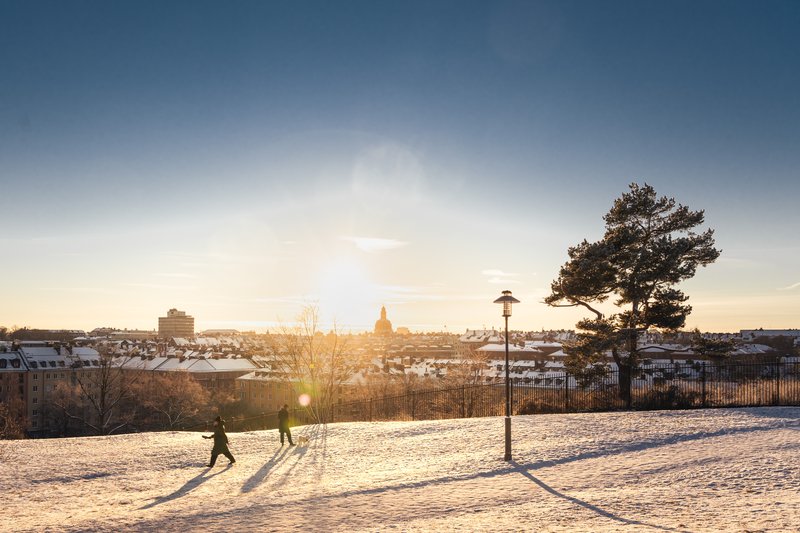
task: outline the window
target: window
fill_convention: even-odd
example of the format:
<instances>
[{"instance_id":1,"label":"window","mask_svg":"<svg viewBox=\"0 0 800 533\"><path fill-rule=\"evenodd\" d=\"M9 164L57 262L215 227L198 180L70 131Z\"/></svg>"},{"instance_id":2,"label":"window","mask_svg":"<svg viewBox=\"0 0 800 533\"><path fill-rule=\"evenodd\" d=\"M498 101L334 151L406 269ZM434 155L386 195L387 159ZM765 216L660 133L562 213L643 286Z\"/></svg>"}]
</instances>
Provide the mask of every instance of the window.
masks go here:
<instances>
[{"instance_id":1,"label":"window","mask_svg":"<svg viewBox=\"0 0 800 533\"><path fill-rule=\"evenodd\" d=\"M50 375L48 372L45 376L45 379L50 379Z\"/></svg>"},{"instance_id":2,"label":"window","mask_svg":"<svg viewBox=\"0 0 800 533\"><path fill-rule=\"evenodd\" d=\"M50 368L51 367L56 367L56 362L51 360L52 361L49 361Z\"/></svg>"},{"instance_id":3,"label":"window","mask_svg":"<svg viewBox=\"0 0 800 533\"><path fill-rule=\"evenodd\" d=\"M38 380L38 374L33 374L33 378L34 380Z\"/></svg>"},{"instance_id":4,"label":"window","mask_svg":"<svg viewBox=\"0 0 800 533\"><path fill-rule=\"evenodd\" d=\"M33 422L32 420L32 427L38 427L38 421L34 420Z\"/></svg>"},{"instance_id":5,"label":"window","mask_svg":"<svg viewBox=\"0 0 800 533\"><path fill-rule=\"evenodd\" d=\"M38 398L33 397L35 398L32 399L32 403L35 404L39 403L38 402Z\"/></svg>"},{"instance_id":6,"label":"window","mask_svg":"<svg viewBox=\"0 0 800 533\"><path fill-rule=\"evenodd\" d=\"M38 387L39 386L35 385L33 387L33 392L37 392L38 391Z\"/></svg>"},{"instance_id":7,"label":"window","mask_svg":"<svg viewBox=\"0 0 800 533\"><path fill-rule=\"evenodd\" d=\"M31 367L31 368L36 369L38 368L38 363L35 361L30 361Z\"/></svg>"},{"instance_id":8,"label":"window","mask_svg":"<svg viewBox=\"0 0 800 533\"><path fill-rule=\"evenodd\" d=\"M32 412L32 413L34 416L38 415L38 409L34 409Z\"/></svg>"}]
</instances>

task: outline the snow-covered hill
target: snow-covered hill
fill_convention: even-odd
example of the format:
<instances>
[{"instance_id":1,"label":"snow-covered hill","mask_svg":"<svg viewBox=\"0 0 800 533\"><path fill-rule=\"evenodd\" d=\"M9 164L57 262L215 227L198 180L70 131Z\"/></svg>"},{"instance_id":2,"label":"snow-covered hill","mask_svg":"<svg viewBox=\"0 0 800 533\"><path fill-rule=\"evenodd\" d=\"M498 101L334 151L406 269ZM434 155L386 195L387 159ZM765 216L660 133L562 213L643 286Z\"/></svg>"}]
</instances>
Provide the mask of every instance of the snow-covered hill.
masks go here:
<instances>
[{"instance_id":1,"label":"snow-covered hill","mask_svg":"<svg viewBox=\"0 0 800 533\"><path fill-rule=\"evenodd\" d=\"M224 456L214 469L205 468L211 444L196 433L161 433L2 443L6 457L0 468L1 530L15 531L495 531L799 531L800 522L800 408L761 408L751 409L529 416L513 418L514 462L503 462L503 418L391 423L353 423L295 429L295 434L309 435L309 447L280 447L276 430L230 435L237 464L229 468Z\"/></svg>"}]
</instances>

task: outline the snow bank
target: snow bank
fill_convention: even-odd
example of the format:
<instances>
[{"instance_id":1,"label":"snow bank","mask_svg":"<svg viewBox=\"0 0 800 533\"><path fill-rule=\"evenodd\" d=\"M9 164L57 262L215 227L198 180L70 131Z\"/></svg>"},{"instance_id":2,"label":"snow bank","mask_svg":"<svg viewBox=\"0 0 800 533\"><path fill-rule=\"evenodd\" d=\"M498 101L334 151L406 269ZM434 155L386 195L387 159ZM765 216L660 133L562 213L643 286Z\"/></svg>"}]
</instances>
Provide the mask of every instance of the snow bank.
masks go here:
<instances>
[{"instance_id":1,"label":"snow bank","mask_svg":"<svg viewBox=\"0 0 800 533\"><path fill-rule=\"evenodd\" d=\"M256 531L438 531L800 531L800 408L755 408L745 409L523 416L513 418L514 462L503 462L503 418L391 423L352 423L294 429L310 438L309 447L280 447L276 430L229 435L238 463L230 468L223 456L214 469L205 468L211 444L196 433L174 432L73 439L4 442L0 451L0 492L3 496L2 531Z\"/></svg>"}]
</instances>

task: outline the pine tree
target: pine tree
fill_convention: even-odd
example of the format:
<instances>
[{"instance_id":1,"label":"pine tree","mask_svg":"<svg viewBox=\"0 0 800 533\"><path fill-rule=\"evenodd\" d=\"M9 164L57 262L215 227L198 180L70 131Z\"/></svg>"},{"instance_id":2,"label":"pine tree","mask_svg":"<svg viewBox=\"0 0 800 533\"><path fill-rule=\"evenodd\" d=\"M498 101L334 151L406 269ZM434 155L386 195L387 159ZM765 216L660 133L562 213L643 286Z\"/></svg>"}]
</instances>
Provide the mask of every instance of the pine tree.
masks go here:
<instances>
[{"instance_id":1,"label":"pine tree","mask_svg":"<svg viewBox=\"0 0 800 533\"><path fill-rule=\"evenodd\" d=\"M637 341L639 332L649 329L676 330L684 326L691 309L686 295L675 287L681 282L694 276L698 267L713 263L721 253L714 247L713 230L709 229L701 233L694 232L704 221L704 211L693 211L670 198L657 196L652 186L633 183L604 217L605 233L601 240L594 242L585 241L568 249L569 260L561 267L558 278L551 283L551 293L544 301L553 307L582 306L594 315L579 322L577 340L566 347L568 368L580 376L591 375L603 371L606 354L610 352L619 369L620 397L630 403L631 397L631 378L639 364ZM618 311L606 316L598 306L612 297Z\"/></svg>"}]
</instances>

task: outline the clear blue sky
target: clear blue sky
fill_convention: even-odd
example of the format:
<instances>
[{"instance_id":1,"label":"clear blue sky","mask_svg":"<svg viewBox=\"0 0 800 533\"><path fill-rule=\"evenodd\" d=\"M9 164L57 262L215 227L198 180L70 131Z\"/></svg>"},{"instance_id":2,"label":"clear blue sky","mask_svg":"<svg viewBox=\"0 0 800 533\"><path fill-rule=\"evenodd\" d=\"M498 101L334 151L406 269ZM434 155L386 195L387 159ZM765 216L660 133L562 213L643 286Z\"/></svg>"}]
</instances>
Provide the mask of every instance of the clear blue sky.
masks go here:
<instances>
[{"instance_id":1,"label":"clear blue sky","mask_svg":"<svg viewBox=\"0 0 800 533\"><path fill-rule=\"evenodd\" d=\"M512 318L520 329L571 327L580 314L540 304L570 245L602 235L602 216L631 181L645 182L694 209L704 209L724 256L684 285L695 309L688 324L712 331L759 327L800 327L800 2L655 2L387 2L49 2L0 0L0 244L2 248L0 324L39 327L156 327L156 318L175 306L195 316L199 327L262 327L294 317L303 302L318 302L324 315L352 328L371 327L383 303L395 325L431 329L500 326L499 310L490 303L506 287L523 301Z\"/></svg>"}]
</instances>

